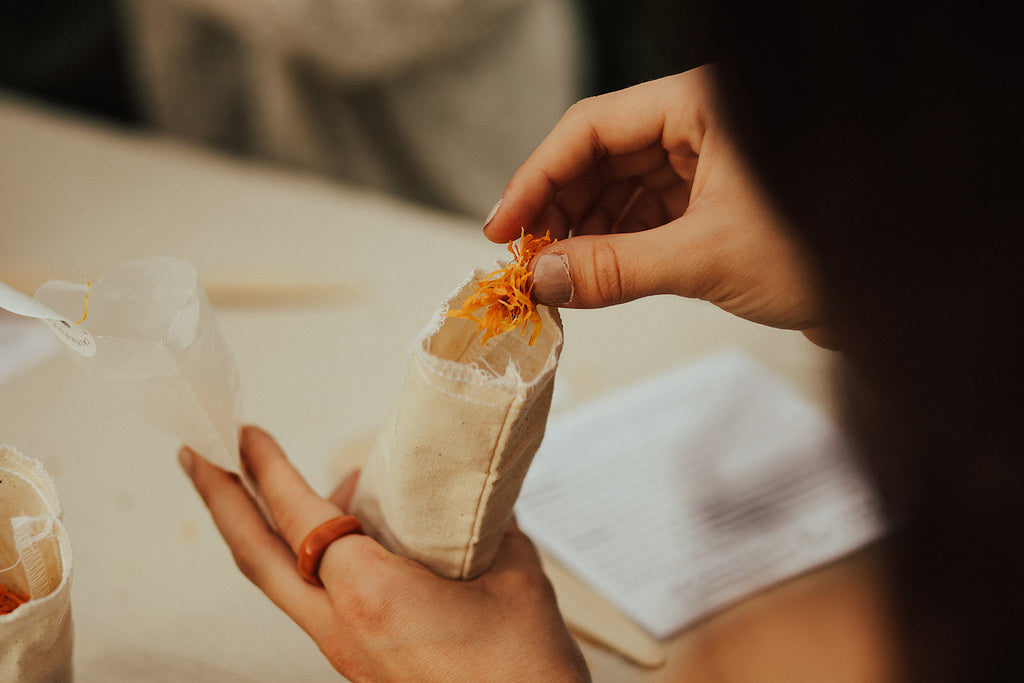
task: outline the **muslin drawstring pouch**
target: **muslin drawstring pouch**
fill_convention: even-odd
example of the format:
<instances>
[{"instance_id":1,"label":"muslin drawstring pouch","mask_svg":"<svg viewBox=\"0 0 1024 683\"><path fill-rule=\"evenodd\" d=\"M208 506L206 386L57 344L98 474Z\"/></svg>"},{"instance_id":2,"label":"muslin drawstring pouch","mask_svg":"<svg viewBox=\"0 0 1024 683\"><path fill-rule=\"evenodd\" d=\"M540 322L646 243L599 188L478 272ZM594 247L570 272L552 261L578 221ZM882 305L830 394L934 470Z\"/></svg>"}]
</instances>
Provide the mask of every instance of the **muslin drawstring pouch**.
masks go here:
<instances>
[{"instance_id":1,"label":"muslin drawstring pouch","mask_svg":"<svg viewBox=\"0 0 1024 683\"><path fill-rule=\"evenodd\" d=\"M490 566L500 544L527 471L543 437L551 401L554 377L563 342L562 327L557 310L538 306L541 325L536 340L516 331L495 335L482 344L474 321L447 316L449 310L458 310L486 271L475 270L441 303L415 342L405 381L385 425L365 462L350 507L362 522L364 530L394 552L420 562L445 578L472 579Z\"/></svg>"},{"instance_id":2,"label":"muslin drawstring pouch","mask_svg":"<svg viewBox=\"0 0 1024 683\"><path fill-rule=\"evenodd\" d=\"M0 584L29 598L7 614L0 614L0 681L17 681L21 683L68 681L72 680L72 659L73 637L70 594L72 559L71 543L61 520L61 510L54 483L39 462L22 454L11 445L0 445Z\"/></svg>"},{"instance_id":3,"label":"muslin drawstring pouch","mask_svg":"<svg viewBox=\"0 0 1024 683\"><path fill-rule=\"evenodd\" d=\"M214 464L236 473L241 473L238 446L241 406L238 375L234 360L215 322L211 308L194 267L182 260L168 256L122 262L108 271L95 284L49 281L36 290L35 299L70 321L85 316L78 326L51 324L56 333L69 328L77 335L67 345L77 352L74 356L103 389L160 430L177 437Z\"/></svg>"}]
</instances>

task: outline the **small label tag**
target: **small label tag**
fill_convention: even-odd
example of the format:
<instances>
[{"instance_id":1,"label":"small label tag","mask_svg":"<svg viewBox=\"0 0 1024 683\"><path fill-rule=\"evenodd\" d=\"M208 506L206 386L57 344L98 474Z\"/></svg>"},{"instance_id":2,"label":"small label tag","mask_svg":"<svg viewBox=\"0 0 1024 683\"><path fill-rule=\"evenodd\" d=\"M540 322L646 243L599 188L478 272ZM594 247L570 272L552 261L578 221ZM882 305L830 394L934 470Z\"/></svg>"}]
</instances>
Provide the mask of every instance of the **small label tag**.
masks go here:
<instances>
[{"instance_id":1,"label":"small label tag","mask_svg":"<svg viewBox=\"0 0 1024 683\"><path fill-rule=\"evenodd\" d=\"M96 344L94 338L86 331L77 324L61 319L43 319L43 321L59 339L75 352L87 357L93 357L96 352Z\"/></svg>"},{"instance_id":2,"label":"small label tag","mask_svg":"<svg viewBox=\"0 0 1024 683\"><path fill-rule=\"evenodd\" d=\"M94 356L96 352L96 344L94 338L84 329L79 325L64 318L58 313L47 307L30 297L4 283L0 282L0 307L12 313L26 317L38 319L45 323L50 330L64 343L70 348L81 355L89 357Z\"/></svg>"}]
</instances>

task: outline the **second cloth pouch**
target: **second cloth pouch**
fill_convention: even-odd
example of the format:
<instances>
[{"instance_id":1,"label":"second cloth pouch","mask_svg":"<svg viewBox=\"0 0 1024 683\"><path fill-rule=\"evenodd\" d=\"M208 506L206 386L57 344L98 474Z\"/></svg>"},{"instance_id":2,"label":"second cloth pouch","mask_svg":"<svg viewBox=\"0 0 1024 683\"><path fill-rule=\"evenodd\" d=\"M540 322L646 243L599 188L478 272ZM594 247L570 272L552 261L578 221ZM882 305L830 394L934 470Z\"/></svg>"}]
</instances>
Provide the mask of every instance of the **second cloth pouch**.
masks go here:
<instances>
[{"instance_id":1,"label":"second cloth pouch","mask_svg":"<svg viewBox=\"0 0 1024 683\"><path fill-rule=\"evenodd\" d=\"M368 533L394 552L422 563L447 578L471 579L489 567L499 547L527 471L542 440L551 403L553 381L563 342L561 322L556 309L538 308L542 325L534 344L517 331L494 336L483 345L473 321L446 316L449 310L457 310L473 292L472 285L486 273L476 270L442 302L415 343L404 385L385 427L365 463L350 507Z\"/></svg>"}]
</instances>

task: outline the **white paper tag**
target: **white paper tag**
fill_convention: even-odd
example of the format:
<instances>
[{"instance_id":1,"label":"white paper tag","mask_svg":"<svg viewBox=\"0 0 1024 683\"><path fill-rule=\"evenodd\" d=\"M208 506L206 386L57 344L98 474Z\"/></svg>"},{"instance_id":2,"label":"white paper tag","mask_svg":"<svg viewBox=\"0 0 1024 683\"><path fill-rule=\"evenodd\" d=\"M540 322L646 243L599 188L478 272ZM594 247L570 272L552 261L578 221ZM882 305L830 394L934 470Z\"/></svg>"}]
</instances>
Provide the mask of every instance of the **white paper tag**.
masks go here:
<instances>
[{"instance_id":1,"label":"white paper tag","mask_svg":"<svg viewBox=\"0 0 1024 683\"><path fill-rule=\"evenodd\" d=\"M0 307L17 315L41 320L55 335L59 339L70 348L81 355L89 357L94 355L96 351L96 344L94 338L83 328L78 324L68 319L32 298L0 281Z\"/></svg>"},{"instance_id":2,"label":"white paper tag","mask_svg":"<svg viewBox=\"0 0 1024 683\"><path fill-rule=\"evenodd\" d=\"M45 325L63 342L73 350L84 356L91 357L96 353L96 344L93 337L79 325L63 319L42 319Z\"/></svg>"}]
</instances>

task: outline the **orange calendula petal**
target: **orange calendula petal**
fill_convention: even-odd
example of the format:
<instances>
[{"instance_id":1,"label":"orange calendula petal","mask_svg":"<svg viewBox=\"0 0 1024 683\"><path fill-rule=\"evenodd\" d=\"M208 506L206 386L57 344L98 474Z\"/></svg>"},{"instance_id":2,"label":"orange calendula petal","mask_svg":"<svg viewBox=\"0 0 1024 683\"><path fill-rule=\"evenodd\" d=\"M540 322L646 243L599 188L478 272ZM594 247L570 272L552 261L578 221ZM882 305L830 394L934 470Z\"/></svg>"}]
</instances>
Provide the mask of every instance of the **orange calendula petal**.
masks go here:
<instances>
[{"instance_id":1,"label":"orange calendula petal","mask_svg":"<svg viewBox=\"0 0 1024 683\"><path fill-rule=\"evenodd\" d=\"M88 309L89 297L91 293L91 284L87 277L86 279L87 291L84 298L84 303L83 305L84 309L82 318L75 324L80 324L86 320L88 316Z\"/></svg>"},{"instance_id":2,"label":"orange calendula petal","mask_svg":"<svg viewBox=\"0 0 1024 683\"><path fill-rule=\"evenodd\" d=\"M19 606L29 601L30 597L5 584L0 584L0 614L7 614L14 611Z\"/></svg>"},{"instance_id":3,"label":"orange calendula petal","mask_svg":"<svg viewBox=\"0 0 1024 683\"><path fill-rule=\"evenodd\" d=\"M534 345L540 333L542 321L530 296L530 272L527 267L532 258L544 247L554 242L549 233L539 239L524 233L518 244L513 240L508 243L508 250L514 258L505 268L490 273L473 285L475 293L466 298L461 309L448 311L447 316L467 319L477 322L477 333L483 333L482 344L495 335L523 327L521 334L525 336L527 322L534 324L528 345ZM480 308L488 308L482 316L474 315Z\"/></svg>"}]
</instances>

